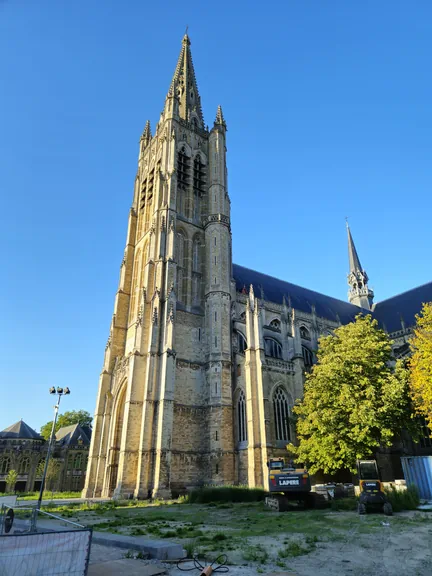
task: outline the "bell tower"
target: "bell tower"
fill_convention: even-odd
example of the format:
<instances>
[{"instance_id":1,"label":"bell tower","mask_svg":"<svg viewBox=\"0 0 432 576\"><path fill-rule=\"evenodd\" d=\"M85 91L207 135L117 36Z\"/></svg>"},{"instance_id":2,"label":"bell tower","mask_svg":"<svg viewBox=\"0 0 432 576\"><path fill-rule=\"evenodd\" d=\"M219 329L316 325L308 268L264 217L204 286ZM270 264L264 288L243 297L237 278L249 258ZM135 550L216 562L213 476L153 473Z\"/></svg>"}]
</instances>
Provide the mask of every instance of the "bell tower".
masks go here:
<instances>
[{"instance_id":1,"label":"bell tower","mask_svg":"<svg viewBox=\"0 0 432 576\"><path fill-rule=\"evenodd\" d=\"M230 483L234 481L234 462L231 383L231 250L230 205L227 186L226 153L226 124L220 106L212 130L205 126L190 47L190 38L185 34L176 67L160 118L153 135L148 120L139 143L139 157L125 250L97 398L93 432L84 497L170 496L202 483Z\"/></svg>"}]
</instances>

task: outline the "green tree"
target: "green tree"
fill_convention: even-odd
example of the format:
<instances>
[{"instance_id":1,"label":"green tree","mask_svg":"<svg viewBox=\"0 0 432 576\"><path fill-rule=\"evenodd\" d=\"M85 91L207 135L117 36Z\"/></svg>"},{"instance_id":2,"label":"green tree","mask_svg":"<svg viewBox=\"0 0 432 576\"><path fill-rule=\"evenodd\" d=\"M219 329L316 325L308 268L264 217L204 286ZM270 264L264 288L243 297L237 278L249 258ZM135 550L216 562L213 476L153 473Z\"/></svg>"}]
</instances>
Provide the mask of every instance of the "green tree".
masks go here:
<instances>
[{"instance_id":1,"label":"green tree","mask_svg":"<svg viewBox=\"0 0 432 576\"><path fill-rule=\"evenodd\" d=\"M17 471L12 469L10 469L6 477L6 481L7 491L12 491L15 489L15 485L17 481L18 475Z\"/></svg>"},{"instance_id":2,"label":"green tree","mask_svg":"<svg viewBox=\"0 0 432 576\"><path fill-rule=\"evenodd\" d=\"M49 461L47 471L45 485L45 489L49 490L53 489L56 481L57 481L60 469L60 464L58 460L51 457ZM42 460L38 465L36 473L36 476L40 477L44 476L43 475L45 464L45 460Z\"/></svg>"},{"instance_id":3,"label":"green tree","mask_svg":"<svg viewBox=\"0 0 432 576\"><path fill-rule=\"evenodd\" d=\"M57 421L55 431L56 432L62 427L63 427L75 424L90 426L92 421L92 417L88 411L82 410L76 411L68 411L63 414L59 415ZM50 437L52 426L53 421L45 423L41 428L40 432L42 437L48 440Z\"/></svg>"},{"instance_id":4,"label":"green tree","mask_svg":"<svg viewBox=\"0 0 432 576\"><path fill-rule=\"evenodd\" d=\"M378 328L377 321L370 316L357 315L355 322L337 328L332 336L321 338L317 356L318 362L306 376L304 398L294 407L298 444L288 446L298 461L307 463L312 473L322 470L326 473L332 473L347 468L354 472L357 459L372 456L379 446L390 446L395 435L405 427L412 429L412 412L407 371L401 362L394 364L390 339L384 331Z\"/></svg>"},{"instance_id":5,"label":"green tree","mask_svg":"<svg viewBox=\"0 0 432 576\"><path fill-rule=\"evenodd\" d=\"M413 402L417 413L425 417L429 427L432 431L432 303L427 303L423 305L421 313L416 316L416 326L414 330L414 336L410 342L412 355L409 361L410 375L410 385Z\"/></svg>"}]
</instances>

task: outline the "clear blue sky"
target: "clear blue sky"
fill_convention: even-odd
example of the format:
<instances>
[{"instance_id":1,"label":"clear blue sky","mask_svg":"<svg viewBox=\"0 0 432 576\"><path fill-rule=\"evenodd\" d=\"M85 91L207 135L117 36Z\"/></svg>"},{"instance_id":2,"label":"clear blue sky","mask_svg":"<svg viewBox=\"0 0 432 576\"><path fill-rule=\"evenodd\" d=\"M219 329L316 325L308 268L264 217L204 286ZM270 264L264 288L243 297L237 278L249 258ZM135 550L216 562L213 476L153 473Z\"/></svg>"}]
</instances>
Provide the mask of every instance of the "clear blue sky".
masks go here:
<instances>
[{"instance_id":1,"label":"clear blue sky","mask_svg":"<svg viewBox=\"0 0 432 576\"><path fill-rule=\"evenodd\" d=\"M73 392L63 403L63 409L94 409L100 371L114 303L137 162L138 141L147 118L155 127L171 80L186 24L192 41L192 49L206 122L212 125L218 103L222 105L228 125L228 161L235 262L346 300L347 247L344 217L348 216L361 260L379 301L430 280L431 251L432 131L431 104L432 4L430 0L398 1L295 0L283 1L156 2L99 0L0 0L1 87L0 91L1 291L1 333L0 430L21 417L37 429L52 416L52 400L47 393L51 385L69 386Z\"/></svg>"}]
</instances>

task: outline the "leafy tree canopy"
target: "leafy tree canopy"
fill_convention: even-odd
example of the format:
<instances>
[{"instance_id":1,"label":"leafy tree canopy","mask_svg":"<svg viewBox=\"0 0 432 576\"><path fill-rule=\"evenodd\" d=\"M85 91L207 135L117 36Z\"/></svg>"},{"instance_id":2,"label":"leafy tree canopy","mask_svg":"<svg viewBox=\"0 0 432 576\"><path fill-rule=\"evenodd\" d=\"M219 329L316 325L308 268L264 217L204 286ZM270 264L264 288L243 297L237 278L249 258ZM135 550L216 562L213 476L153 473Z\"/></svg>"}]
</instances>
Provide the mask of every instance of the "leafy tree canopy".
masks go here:
<instances>
[{"instance_id":1,"label":"leafy tree canopy","mask_svg":"<svg viewBox=\"0 0 432 576\"><path fill-rule=\"evenodd\" d=\"M75 424L90 426L92 421L92 417L88 411L82 410L76 411L68 411L63 414L59 415L57 421L55 431L56 432L62 427L69 426ZM53 421L50 421L41 427L40 433L47 441L49 438L51 433L52 425Z\"/></svg>"},{"instance_id":2,"label":"leafy tree canopy","mask_svg":"<svg viewBox=\"0 0 432 576\"><path fill-rule=\"evenodd\" d=\"M13 490L17 481L18 475L17 471L12 469L10 469L6 477L6 484L9 490Z\"/></svg>"},{"instance_id":3,"label":"leafy tree canopy","mask_svg":"<svg viewBox=\"0 0 432 576\"><path fill-rule=\"evenodd\" d=\"M297 421L297 434L299 445L287 447L295 454L297 460L307 463L312 473L322 470L326 473L333 473L341 469L348 468L354 472L357 459L371 456L380 445L390 446L395 435L404 427L411 428L411 405L407 371L400 361L392 368L392 351L390 339L370 315L365 316L359 315L354 322L336 329L333 336L321 338L317 356L318 362L306 376L304 398L293 408Z\"/></svg>"},{"instance_id":4,"label":"leafy tree canopy","mask_svg":"<svg viewBox=\"0 0 432 576\"><path fill-rule=\"evenodd\" d=\"M416 317L417 321L414 331L414 336L410 343L412 351L412 355L409 362L410 368L410 384L411 392L415 408L417 413L425 417L428 422L429 427L432 431L432 303L423 304L422 312Z\"/></svg>"}]
</instances>

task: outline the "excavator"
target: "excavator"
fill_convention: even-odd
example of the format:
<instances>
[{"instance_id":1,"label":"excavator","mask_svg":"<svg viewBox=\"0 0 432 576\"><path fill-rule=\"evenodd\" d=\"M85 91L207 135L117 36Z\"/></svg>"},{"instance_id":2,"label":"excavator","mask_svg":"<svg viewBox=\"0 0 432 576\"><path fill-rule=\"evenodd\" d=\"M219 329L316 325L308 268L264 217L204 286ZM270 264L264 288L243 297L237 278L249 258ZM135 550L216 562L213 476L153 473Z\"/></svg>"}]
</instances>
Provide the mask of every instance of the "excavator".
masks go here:
<instances>
[{"instance_id":1,"label":"excavator","mask_svg":"<svg viewBox=\"0 0 432 576\"><path fill-rule=\"evenodd\" d=\"M266 506L276 511L286 511L290 509L290 503L294 502L301 503L306 508L313 508L316 504L316 494L311 491L311 484L309 474L304 466L296 466L292 460L286 460L283 458L271 458L267 463L269 470L269 492L265 500Z\"/></svg>"}]
</instances>

